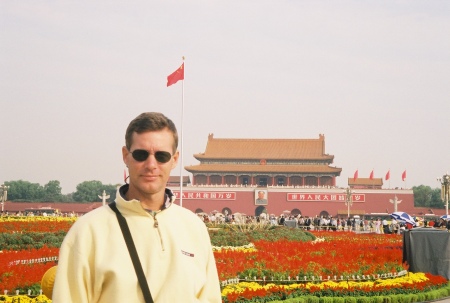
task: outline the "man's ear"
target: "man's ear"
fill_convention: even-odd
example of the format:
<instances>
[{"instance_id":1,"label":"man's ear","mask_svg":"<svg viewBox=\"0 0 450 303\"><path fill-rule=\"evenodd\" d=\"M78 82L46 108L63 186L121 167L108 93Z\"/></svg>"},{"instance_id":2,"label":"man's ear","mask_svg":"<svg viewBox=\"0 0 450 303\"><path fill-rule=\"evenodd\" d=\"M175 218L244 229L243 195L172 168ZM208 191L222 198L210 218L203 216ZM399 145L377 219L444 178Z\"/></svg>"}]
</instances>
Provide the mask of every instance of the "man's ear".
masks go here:
<instances>
[{"instance_id":1,"label":"man's ear","mask_svg":"<svg viewBox=\"0 0 450 303\"><path fill-rule=\"evenodd\" d=\"M173 161L174 160L172 164L172 169L173 169L177 166L179 158L179 154L180 155L178 150L177 150L172 157L173 157Z\"/></svg>"},{"instance_id":2,"label":"man's ear","mask_svg":"<svg viewBox=\"0 0 450 303\"><path fill-rule=\"evenodd\" d=\"M122 149L122 155L124 164L128 167L128 154L130 153L128 149L127 150L126 146L123 146Z\"/></svg>"}]
</instances>

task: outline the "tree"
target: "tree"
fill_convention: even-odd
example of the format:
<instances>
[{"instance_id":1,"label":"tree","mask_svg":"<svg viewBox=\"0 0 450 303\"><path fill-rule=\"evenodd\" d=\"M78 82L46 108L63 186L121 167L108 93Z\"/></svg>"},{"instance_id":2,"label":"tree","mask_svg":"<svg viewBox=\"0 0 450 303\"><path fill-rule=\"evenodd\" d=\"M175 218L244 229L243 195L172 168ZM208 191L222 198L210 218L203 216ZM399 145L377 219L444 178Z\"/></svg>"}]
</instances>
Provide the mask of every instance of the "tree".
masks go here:
<instances>
[{"instance_id":1,"label":"tree","mask_svg":"<svg viewBox=\"0 0 450 303\"><path fill-rule=\"evenodd\" d=\"M60 182L56 180L51 180L53 181L49 181L45 186L44 184L43 192L44 190L43 197L43 201L50 202L59 202L63 200L62 197Z\"/></svg>"},{"instance_id":2,"label":"tree","mask_svg":"<svg viewBox=\"0 0 450 303\"><path fill-rule=\"evenodd\" d=\"M419 186L415 186L413 187L414 201L414 205L420 207L430 207L431 201L431 193L432 191L430 186L421 185Z\"/></svg>"},{"instance_id":3,"label":"tree","mask_svg":"<svg viewBox=\"0 0 450 303\"><path fill-rule=\"evenodd\" d=\"M421 185L419 186L414 186L413 188L414 200L414 206L418 207L435 208L444 208L444 205L440 197L440 189L437 188L432 190L430 186Z\"/></svg>"},{"instance_id":4,"label":"tree","mask_svg":"<svg viewBox=\"0 0 450 303\"><path fill-rule=\"evenodd\" d=\"M106 194L111 197L106 202L111 202L115 200L116 192L118 185L105 185L98 181L86 181L78 184L76 192L64 195L61 193L62 189L58 180L52 180L43 186L36 183L31 183L27 181L18 180L16 181L9 181L5 182L5 185L9 186L8 193L8 201L25 202L74 202L72 201L81 202L99 202L102 200L97 196L102 195L104 189Z\"/></svg>"},{"instance_id":5,"label":"tree","mask_svg":"<svg viewBox=\"0 0 450 303\"><path fill-rule=\"evenodd\" d=\"M4 184L9 186L8 193L8 200L13 201L42 201L44 190L42 186L37 183L33 183L26 181L20 180L15 181L4 182L6 183Z\"/></svg>"},{"instance_id":6,"label":"tree","mask_svg":"<svg viewBox=\"0 0 450 303\"><path fill-rule=\"evenodd\" d=\"M72 196L74 201L79 202L98 202L102 201L100 197L105 190L105 194L111 196L107 200L108 203L114 201L116 196L117 185L105 185L98 181L85 181L77 185L76 191Z\"/></svg>"},{"instance_id":7,"label":"tree","mask_svg":"<svg viewBox=\"0 0 450 303\"><path fill-rule=\"evenodd\" d=\"M81 202L98 202L99 200L98 195L102 193L103 191L103 184L99 181L94 180L92 181L85 181L77 185L76 190L73 196L74 201Z\"/></svg>"},{"instance_id":8,"label":"tree","mask_svg":"<svg viewBox=\"0 0 450 303\"><path fill-rule=\"evenodd\" d=\"M441 189L439 188L437 188L432 191L432 201L430 206L433 208L445 208L445 202L442 200L441 195Z\"/></svg>"}]
</instances>

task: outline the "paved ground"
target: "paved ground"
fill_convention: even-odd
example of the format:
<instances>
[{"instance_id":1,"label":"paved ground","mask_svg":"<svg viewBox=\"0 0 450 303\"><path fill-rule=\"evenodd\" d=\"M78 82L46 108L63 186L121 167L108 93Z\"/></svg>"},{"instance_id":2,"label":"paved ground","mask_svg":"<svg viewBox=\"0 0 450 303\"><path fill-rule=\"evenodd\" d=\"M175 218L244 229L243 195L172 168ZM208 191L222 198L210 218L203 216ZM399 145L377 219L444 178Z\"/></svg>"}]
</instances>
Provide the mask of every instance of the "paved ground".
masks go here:
<instances>
[{"instance_id":1,"label":"paved ground","mask_svg":"<svg viewBox=\"0 0 450 303\"><path fill-rule=\"evenodd\" d=\"M448 298L438 299L440 300L427 301L427 302L442 303L450 303L450 297L446 297Z\"/></svg>"}]
</instances>

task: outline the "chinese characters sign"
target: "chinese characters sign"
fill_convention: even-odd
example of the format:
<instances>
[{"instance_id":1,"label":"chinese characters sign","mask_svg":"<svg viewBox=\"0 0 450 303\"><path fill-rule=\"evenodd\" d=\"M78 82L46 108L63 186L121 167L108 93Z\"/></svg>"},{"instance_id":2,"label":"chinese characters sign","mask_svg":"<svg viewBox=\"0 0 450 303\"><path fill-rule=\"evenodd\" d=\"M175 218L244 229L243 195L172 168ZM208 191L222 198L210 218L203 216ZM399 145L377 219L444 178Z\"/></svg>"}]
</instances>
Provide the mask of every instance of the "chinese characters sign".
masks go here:
<instances>
[{"instance_id":1,"label":"chinese characters sign","mask_svg":"<svg viewBox=\"0 0 450 303\"><path fill-rule=\"evenodd\" d=\"M328 201L333 202L344 202L348 199L346 194L339 194L331 193L333 194L310 193L287 193L287 201L290 202L323 201L328 202ZM365 194L352 194L352 202L365 202Z\"/></svg>"},{"instance_id":2,"label":"chinese characters sign","mask_svg":"<svg viewBox=\"0 0 450 303\"><path fill-rule=\"evenodd\" d=\"M184 192L183 190L183 199L197 199L216 200L236 200L236 192ZM180 192L178 191L174 193L177 199L181 198L180 197Z\"/></svg>"}]
</instances>

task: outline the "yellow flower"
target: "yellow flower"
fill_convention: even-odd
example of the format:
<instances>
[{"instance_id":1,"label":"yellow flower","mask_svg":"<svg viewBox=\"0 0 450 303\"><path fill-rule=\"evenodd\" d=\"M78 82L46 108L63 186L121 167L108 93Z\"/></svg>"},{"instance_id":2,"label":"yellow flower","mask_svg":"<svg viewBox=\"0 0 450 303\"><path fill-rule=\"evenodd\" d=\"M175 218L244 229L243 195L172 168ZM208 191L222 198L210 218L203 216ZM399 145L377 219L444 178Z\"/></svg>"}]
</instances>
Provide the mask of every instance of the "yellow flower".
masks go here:
<instances>
[{"instance_id":1,"label":"yellow flower","mask_svg":"<svg viewBox=\"0 0 450 303\"><path fill-rule=\"evenodd\" d=\"M9 303L14 303L18 302L23 303L49 303L53 302L44 295L40 295L34 298L31 298L25 295L12 296L8 296L0 295L0 302Z\"/></svg>"},{"instance_id":2,"label":"yellow flower","mask_svg":"<svg viewBox=\"0 0 450 303\"><path fill-rule=\"evenodd\" d=\"M255 252L257 251L253 243L249 243L249 244L241 246L223 246L217 247L219 246L214 246L212 247L213 251L221 251L225 250L240 251L247 253Z\"/></svg>"},{"instance_id":3,"label":"yellow flower","mask_svg":"<svg viewBox=\"0 0 450 303\"><path fill-rule=\"evenodd\" d=\"M278 285L278 287L287 290L292 290L304 288L309 289L314 286L323 289L326 287L333 289L334 288L347 288L345 289L354 288L370 288L374 286L378 287L389 286L401 287L406 284L411 284L428 280L424 273L407 273L409 274L399 277L366 281L324 281L320 283L306 282L308 283L298 283L286 285ZM269 289L277 284L272 283L261 285L256 282L238 282L240 283L225 286L222 291L222 296L226 296L231 293L241 293L248 289L256 290L265 289Z\"/></svg>"}]
</instances>

